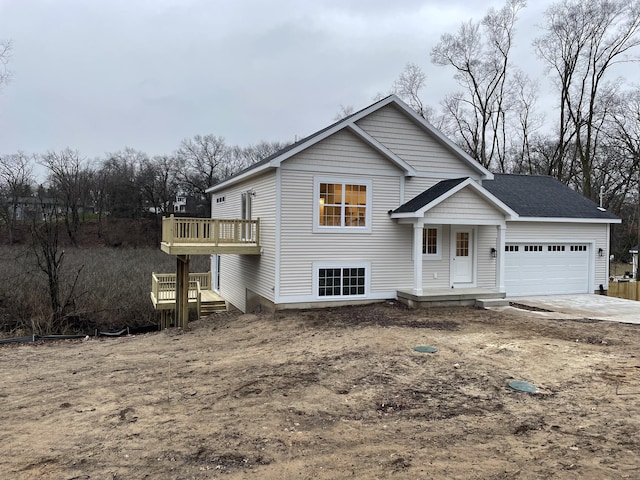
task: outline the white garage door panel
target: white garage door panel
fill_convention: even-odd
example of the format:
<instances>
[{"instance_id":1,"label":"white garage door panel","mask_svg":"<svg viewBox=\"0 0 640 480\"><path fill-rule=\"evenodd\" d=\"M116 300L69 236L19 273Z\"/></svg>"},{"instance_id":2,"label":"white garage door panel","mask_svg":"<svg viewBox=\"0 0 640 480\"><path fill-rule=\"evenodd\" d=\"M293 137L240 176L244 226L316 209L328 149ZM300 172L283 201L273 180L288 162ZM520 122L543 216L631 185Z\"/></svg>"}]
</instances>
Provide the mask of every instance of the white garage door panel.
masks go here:
<instances>
[{"instance_id":1,"label":"white garage door panel","mask_svg":"<svg viewBox=\"0 0 640 480\"><path fill-rule=\"evenodd\" d=\"M509 296L528 295L543 295L585 293L589 293L589 261L590 257L588 245L584 244L562 244L548 243L512 244L508 243L505 252L505 283L506 291Z\"/></svg>"}]
</instances>

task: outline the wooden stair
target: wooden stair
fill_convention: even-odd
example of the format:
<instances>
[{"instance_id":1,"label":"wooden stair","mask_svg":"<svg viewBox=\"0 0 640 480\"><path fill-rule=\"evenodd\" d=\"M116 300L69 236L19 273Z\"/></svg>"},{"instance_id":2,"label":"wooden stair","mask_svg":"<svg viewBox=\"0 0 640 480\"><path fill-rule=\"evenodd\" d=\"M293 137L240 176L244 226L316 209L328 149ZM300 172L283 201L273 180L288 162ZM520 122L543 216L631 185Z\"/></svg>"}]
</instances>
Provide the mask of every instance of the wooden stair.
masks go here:
<instances>
[{"instance_id":1,"label":"wooden stair","mask_svg":"<svg viewBox=\"0 0 640 480\"><path fill-rule=\"evenodd\" d=\"M210 290L203 290L201 293L200 314L200 318L206 317L215 313L226 311L227 309L226 303L224 299L223 299L214 292Z\"/></svg>"},{"instance_id":2,"label":"wooden stair","mask_svg":"<svg viewBox=\"0 0 640 480\"><path fill-rule=\"evenodd\" d=\"M215 313L222 312L227 310L226 303L224 300L213 300L211 301L201 301L200 308L200 316L201 318L209 316Z\"/></svg>"}]
</instances>

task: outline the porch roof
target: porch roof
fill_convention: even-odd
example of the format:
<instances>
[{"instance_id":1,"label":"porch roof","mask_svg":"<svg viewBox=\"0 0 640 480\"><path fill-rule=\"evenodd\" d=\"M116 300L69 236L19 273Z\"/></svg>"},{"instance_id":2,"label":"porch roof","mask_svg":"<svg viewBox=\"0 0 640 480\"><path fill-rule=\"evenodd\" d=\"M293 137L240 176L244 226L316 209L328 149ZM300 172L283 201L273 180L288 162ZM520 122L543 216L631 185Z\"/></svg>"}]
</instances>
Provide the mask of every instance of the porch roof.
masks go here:
<instances>
[{"instance_id":1,"label":"porch roof","mask_svg":"<svg viewBox=\"0 0 640 480\"><path fill-rule=\"evenodd\" d=\"M517 213L507 205L472 179L468 177L461 178L442 180L420 194L413 198L390 213L391 218L422 218L428 211L465 188L470 188L480 195L480 196L509 219L513 219L518 217Z\"/></svg>"}]
</instances>

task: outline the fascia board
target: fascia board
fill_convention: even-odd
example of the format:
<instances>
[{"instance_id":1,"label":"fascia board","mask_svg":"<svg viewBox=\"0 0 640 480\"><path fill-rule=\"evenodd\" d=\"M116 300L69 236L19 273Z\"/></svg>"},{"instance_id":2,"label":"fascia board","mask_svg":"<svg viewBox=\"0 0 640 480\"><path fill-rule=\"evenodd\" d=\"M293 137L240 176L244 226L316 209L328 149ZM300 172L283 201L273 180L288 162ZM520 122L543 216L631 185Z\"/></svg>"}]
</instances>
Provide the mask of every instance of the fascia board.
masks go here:
<instances>
[{"instance_id":1,"label":"fascia board","mask_svg":"<svg viewBox=\"0 0 640 480\"><path fill-rule=\"evenodd\" d=\"M510 219L509 221L529 222L536 223L575 223L618 224L622 223L622 219L611 219L589 218L581 218L559 217L528 217L520 216L517 218Z\"/></svg>"},{"instance_id":2,"label":"fascia board","mask_svg":"<svg viewBox=\"0 0 640 480\"><path fill-rule=\"evenodd\" d=\"M228 187L236 183L243 181L259 174L270 168L271 168L269 164L265 164L250 170L249 170L243 174L239 175L228 180L224 181L206 189L204 193L214 193L218 191Z\"/></svg>"}]
</instances>

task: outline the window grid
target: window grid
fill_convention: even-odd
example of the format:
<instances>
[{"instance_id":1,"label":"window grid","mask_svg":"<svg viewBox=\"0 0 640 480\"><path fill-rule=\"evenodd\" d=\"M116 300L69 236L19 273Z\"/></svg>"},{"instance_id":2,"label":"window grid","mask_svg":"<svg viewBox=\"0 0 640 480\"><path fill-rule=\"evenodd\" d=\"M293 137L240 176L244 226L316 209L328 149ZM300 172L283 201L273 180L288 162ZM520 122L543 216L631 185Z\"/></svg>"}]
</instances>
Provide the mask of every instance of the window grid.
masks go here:
<instances>
[{"instance_id":1,"label":"window grid","mask_svg":"<svg viewBox=\"0 0 640 480\"><path fill-rule=\"evenodd\" d=\"M320 226L341 227L366 227L367 191L367 186L362 184L336 183L320 183L319 186L319 222Z\"/></svg>"},{"instance_id":2,"label":"window grid","mask_svg":"<svg viewBox=\"0 0 640 480\"><path fill-rule=\"evenodd\" d=\"M438 232L437 228L423 228L423 234L422 253L429 255L435 255L438 253L437 248L438 250L437 242Z\"/></svg>"},{"instance_id":3,"label":"window grid","mask_svg":"<svg viewBox=\"0 0 640 480\"><path fill-rule=\"evenodd\" d=\"M587 251L587 246L585 245L571 245L570 247L570 251L575 252L580 252Z\"/></svg>"},{"instance_id":4,"label":"window grid","mask_svg":"<svg viewBox=\"0 0 640 480\"><path fill-rule=\"evenodd\" d=\"M469 236L468 232L456 232L456 256L460 257L464 257L469 256Z\"/></svg>"},{"instance_id":5,"label":"window grid","mask_svg":"<svg viewBox=\"0 0 640 480\"><path fill-rule=\"evenodd\" d=\"M365 294L365 268L361 267L345 267L341 268L320 268L318 271L318 295L321 297L336 296L361 296Z\"/></svg>"}]
</instances>

